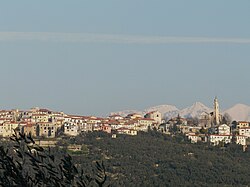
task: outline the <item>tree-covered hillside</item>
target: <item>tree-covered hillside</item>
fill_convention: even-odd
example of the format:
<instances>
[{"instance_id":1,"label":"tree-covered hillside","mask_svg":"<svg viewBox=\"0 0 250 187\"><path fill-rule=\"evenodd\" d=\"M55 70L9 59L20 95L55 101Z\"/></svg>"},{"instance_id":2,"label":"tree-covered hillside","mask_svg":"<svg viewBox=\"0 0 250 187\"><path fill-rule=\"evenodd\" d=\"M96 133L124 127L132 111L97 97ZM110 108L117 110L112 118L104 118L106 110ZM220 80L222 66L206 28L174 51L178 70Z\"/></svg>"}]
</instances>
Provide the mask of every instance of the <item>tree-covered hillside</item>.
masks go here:
<instances>
[{"instance_id":1,"label":"tree-covered hillside","mask_svg":"<svg viewBox=\"0 0 250 187\"><path fill-rule=\"evenodd\" d=\"M215 147L205 144L191 144L183 135L177 135L173 137L165 135L155 131L149 131L149 133L140 133L136 136L119 135L113 140L110 134L100 132L95 132L87 134L83 134L76 137L66 137L60 140L57 147L49 149L44 149L36 145L31 137L15 137L12 142L1 142L0 151L0 186L110 186L198 186L250 186L250 151L242 152L242 146L232 144L225 147ZM76 145L82 145L82 151L69 150L70 145ZM104 163L104 165L98 163Z\"/></svg>"},{"instance_id":2,"label":"tree-covered hillside","mask_svg":"<svg viewBox=\"0 0 250 187\"><path fill-rule=\"evenodd\" d=\"M85 168L90 168L85 164L95 160L103 160L112 186L245 186L250 184L250 152L243 153L241 146L235 145L231 145L222 148L214 147L204 144L190 144L184 137L180 136L172 137L161 134L157 132L152 131L149 133L141 133L137 136L128 136L118 135L117 139L112 139L109 135L102 133L93 133L69 140L75 143L83 143L87 145L89 149L89 153L86 157L77 156L74 158L75 162L81 163Z\"/></svg>"}]
</instances>

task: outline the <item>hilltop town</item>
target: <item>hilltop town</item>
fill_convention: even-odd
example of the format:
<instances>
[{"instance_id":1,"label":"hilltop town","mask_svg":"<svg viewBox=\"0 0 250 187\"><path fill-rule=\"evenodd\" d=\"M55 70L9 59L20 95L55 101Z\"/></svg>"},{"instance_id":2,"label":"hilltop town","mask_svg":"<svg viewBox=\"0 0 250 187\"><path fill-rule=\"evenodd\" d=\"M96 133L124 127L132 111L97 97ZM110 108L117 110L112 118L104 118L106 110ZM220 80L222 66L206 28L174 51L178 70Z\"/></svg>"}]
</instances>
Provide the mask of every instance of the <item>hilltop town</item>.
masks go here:
<instances>
[{"instance_id":1,"label":"hilltop town","mask_svg":"<svg viewBox=\"0 0 250 187\"><path fill-rule=\"evenodd\" d=\"M13 133L18 132L31 135L33 137L42 140L55 139L64 136L76 136L82 133L90 133L94 131L103 131L110 134L111 138L116 138L119 134L123 134L135 136L140 131L146 132L150 129L156 130L164 134L172 135L173 136L179 133L184 134L192 143L203 142L208 142L213 145L222 145L232 143L241 144L245 150L246 149L250 138L250 129L249 122L245 121L232 122L226 120L224 116L220 114L218 98L214 98L214 108L212 112L203 112L198 119L188 119L178 115L176 117L166 120L162 118L162 114L158 111L152 111L147 113L143 116L142 114L132 113L124 117L118 114L114 114L104 118L93 116L88 116L70 115L63 112L57 112L46 109L37 108L33 108L27 111L13 110L0 110L0 135L3 139L12 136Z\"/></svg>"}]
</instances>

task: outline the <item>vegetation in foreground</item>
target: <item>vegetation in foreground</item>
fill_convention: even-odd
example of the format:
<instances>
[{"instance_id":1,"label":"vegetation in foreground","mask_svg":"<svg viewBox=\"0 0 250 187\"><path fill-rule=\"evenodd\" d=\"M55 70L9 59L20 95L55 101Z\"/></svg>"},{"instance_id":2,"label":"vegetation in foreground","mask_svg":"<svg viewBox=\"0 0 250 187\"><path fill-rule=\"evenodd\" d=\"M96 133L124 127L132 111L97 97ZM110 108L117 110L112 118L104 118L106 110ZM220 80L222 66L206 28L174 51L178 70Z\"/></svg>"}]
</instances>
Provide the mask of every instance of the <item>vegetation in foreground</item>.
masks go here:
<instances>
[{"instance_id":1,"label":"vegetation in foreground","mask_svg":"<svg viewBox=\"0 0 250 187\"><path fill-rule=\"evenodd\" d=\"M31 187L35 186L42 187L61 187L76 186L80 187L93 186L103 186L106 181L107 177L103 163L96 162L96 167L93 175L86 174L81 167L77 167L73 162L72 157L64 152L56 152L55 149L53 154L50 149L45 150L41 146L36 145L32 137L21 134L15 135L11 138L12 142L4 142L8 144L4 146L2 144L0 147L0 186L9 187Z\"/></svg>"}]
</instances>

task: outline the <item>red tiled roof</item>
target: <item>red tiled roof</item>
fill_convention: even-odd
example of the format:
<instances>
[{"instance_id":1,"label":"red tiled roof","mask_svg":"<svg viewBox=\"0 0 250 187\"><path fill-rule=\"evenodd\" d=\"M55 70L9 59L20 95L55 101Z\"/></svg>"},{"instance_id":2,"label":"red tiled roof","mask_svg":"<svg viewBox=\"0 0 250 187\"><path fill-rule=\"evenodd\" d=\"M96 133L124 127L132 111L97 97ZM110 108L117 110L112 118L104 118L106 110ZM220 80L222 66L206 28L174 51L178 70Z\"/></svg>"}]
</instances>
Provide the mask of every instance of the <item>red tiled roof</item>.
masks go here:
<instances>
[{"instance_id":1,"label":"red tiled roof","mask_svg":"<svg viewBox=\"0 0 250 187\"><path fill-rule=\"evenodd\" d=\"M226 135L215 134L211 134L208 136L232 136L232 134Z\"/></svg>"}]
</instances>

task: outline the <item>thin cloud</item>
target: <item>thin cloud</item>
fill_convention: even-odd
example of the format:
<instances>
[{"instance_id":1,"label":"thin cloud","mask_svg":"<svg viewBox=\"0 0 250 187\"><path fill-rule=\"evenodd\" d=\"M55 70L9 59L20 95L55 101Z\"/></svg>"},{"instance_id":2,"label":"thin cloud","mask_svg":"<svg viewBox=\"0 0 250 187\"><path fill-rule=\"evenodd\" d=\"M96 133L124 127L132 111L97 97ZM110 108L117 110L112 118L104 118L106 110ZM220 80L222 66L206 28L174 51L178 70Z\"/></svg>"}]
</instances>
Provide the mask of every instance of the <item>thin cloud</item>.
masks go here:
<instances>
[{"instance_id":1,"label":"thin cloud","mask_svg":"<svg viewBox=\"0 0 250 187\"><path fill-rule=\"evenodd\" d=\"M224 38L202 37L178 37L156 36L148 36L126 35L100 34L80 33L65 33L43 32L0 32L0 42L7 41L7 42L16 41L29 41L52 42L60 42L83 43L104 43L127 44L188 44L203 43L234 44L250 44L250 38Z\"/></svg>"}]
</instances>

